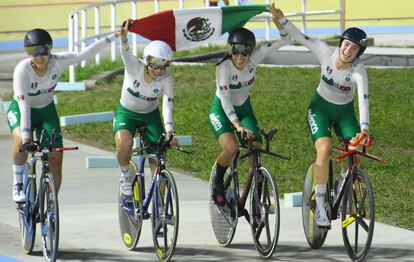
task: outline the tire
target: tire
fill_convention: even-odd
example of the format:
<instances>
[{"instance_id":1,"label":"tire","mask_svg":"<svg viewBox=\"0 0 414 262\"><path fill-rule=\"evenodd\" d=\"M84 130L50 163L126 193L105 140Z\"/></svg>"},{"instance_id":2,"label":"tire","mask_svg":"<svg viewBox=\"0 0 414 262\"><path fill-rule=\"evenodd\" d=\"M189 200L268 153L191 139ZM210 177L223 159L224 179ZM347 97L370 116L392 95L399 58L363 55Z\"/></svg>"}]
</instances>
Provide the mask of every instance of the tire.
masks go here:
<instances>
[{"instance_id":1,"label":"tire","mask_svg":"<svg viewBox=\"0 0 414 262\"><path fill-rule=\"evenodd\" d=\"M140 237L143 221L143 195L141 189L142 180L141 176L136 176L137 165L131 160L129 166L131 175L134 175L133 188L133 196L129 197L125 196L119 191L118 196L118 214L121 236L124 244L129 250L133 250L137 245Z\"/></svg>"},{"instance_id":2,"label":"tire","mask_svg":"<svg viewBox=\"0 0 414 262\"><path fill-rule=\"evenodd\" d=\"M35 201L37 192L36 189L36 180L30 176L27 176L27 180L24 181L25 185L25 193L27 197L27 201L23 204L19 204L19 228L21 241L23 249L26 254L30 254L32 252L35 240L36 232L36 224L34 212L35 212ZM29 166L30 165L26 164L26 170L23 172L29 172Z\"/></svg>"},{"instance_id":3,"label":"tire","mask_svg":"<svg viewBox=\"0 0 414 262\"><path fill-rule=\"evenodd\" d=\"M216 164L214 164L212 170L210 177L209 186L209 209L210 221L214 234L219 245L223 247L229 246L234 237L238 221L238 216L239 212L237 202L235 198L236 187L236 183L233 176L231 175L230 168L226 171L223 179L224 183L225 196L226 200L226 204L222 207L217 206L212 198L213 192L213 188L212 188L215 177Z\"/></svg>"},{"instance_id":4,"label":"tire","mask_svg":"<svg viewBox=\"0 0 414 262\"><path fill-rule=\"evenodd\" d=\"M59 243L59 218L58 197L56 187L52 173L47 173L42 175L40 182L41 191L40 194L40 211L39 209L40 216L41 236L42 242L43 254L47 261L56 261L58 253Z\"/></svg>"},{"instance_id":5,"label":"tire","mask_svg":"<svg viewBox=\"0 0 414 262\"><path fill-rule=\"evenodd\" d=\"M327 236L328 230L327 228L322 228L317 225L315 221L314 214L315 206L316 206L314 194L314 185L313 178L314 162L309 167L305 176L304 182L304 186L302 194L302 217L304 232L308 243L311 248L316 249L320 248L324 243Z\"/></svg>"},{"instance_id":6,"label":"tire","mask_svg":"<svg viewBox=\"0 0 414 262\"><path fill-rule=\"evenodd\" d=\"M359 170L354 178L354 181L349 180L342 204L341 223L343 239L349 257L354 261L362 261L369 251L374 232L375 216L374 196L368 176Z\"/></svg>"},{"instance_id":7,"label":"tire","mask_svg":"<svg viewBox=\"0 0 414 262\"><path fill-rule=\"evenodd\" d=\"M261 257L268 258L272 256L275 250L278 241L280 225L280 211L278 193L276 184L270 172L266 168L261 167L258 173L253 177L252 184L250 191L250 222L251 230L255 246Z\"/></svg>"},{"instance_id":8,"label":"tire","mask_svg":"<svg viewBox=\"0 0 414 262\"><path fill-rule=\"evenodd\" d=\"M161 261L169 261L173 255L176 245L179 227L179 204L178 193L175 181L171 173L167 170L161 170L160 177L162 181L155 181L158 183L158 187L154 187L152 206L152 212L151 216L153 239L155 252L160 262ZM156 208L156 201L158 195L158 211ZM156 192L157 188L159 192Z\"/></svg>"}]
</instances>

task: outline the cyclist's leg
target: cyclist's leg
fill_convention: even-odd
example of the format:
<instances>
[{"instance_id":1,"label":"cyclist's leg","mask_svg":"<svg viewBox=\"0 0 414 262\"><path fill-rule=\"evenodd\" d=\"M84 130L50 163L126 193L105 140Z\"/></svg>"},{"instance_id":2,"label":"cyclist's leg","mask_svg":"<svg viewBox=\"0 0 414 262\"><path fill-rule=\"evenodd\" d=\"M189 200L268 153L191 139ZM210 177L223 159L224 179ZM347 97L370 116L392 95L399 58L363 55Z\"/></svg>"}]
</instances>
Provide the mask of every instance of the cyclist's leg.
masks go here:
<instances>
[{"instance_id":1,"label":"cyclist's leg","mask_svg":"<svg viewBox=\"0 0 414 262\"><path fill-rule=\"evenodd\" d=\"M132 195L132 182L133 178L129 170L129 163L131 158L133 141L133 136L135 133L136 128L135 121L133 118L134 114L128 110L119 105L116 110L115 116L113 122L113 129L115 133L116 151L116 155L117 159L120 169L121 173L120 182L120 190L123 194L128 196Z\"/></svg>"},{"instance_id":2,"label":"cyclist's leg","mask_svg":"<svg viewBox=\"0 0 414 262\"><path fill-rule=\"evenodd\" d=\"M319 226L329 226L330 224L329 220L327 217L325 207L326 186L328 179L328 175L330 154L332 146L332 141L330 127L331 122L329 112L333 109L329 107L332 105L322 98L316 93L315 93L308 108L307 117L308 125L317 153L314 170L315 193L316 205L316 221Z\"/></svg>"},{"instance_id":3,"label":"cyclist's leg","mask_svg":"<svg viewBox=\"0 0 414 262\"><path fill-rule=\"evenodd\" d=\"M232 160L237 153L238 149L238 142L236 137L234 133L232 125L228 119L223 109L219 98L215 97L211 106L209 114L209 125L218 142L222 149L221 153L217 156L216 163L215 178L213 182L213 199L217 205L223 206L225 202L224 197L223 178L226 171Z\"/></svg>"},{"instance_id":4,"label":"cyclist's leg","mask_svg":"<svg viewBox=\"0 0 414 262\"><path fill-rule=\"evenodd\" d=\"M32 117L33 125L36 131L37 139L39 139L42 129L45 129L47 135L50 140L53 129L56 136L52 147L63 147L62 137L59 119L54 103L53 102L43 108L39 109L32 109ZM57 191L58 193L60 188L62 179L62 168L63 152L50 152L48 160L49 162L50 171L53 175L53 176ZM46 142L49 143L49 140Z\"/></svg>"},{"instance_id":5,"label":"cyclist's leg","mask_svg":"<svg viewBox=\"0 0 414 262\"><path fill-rule=\"evenodd\" d=\"M22 137L20 127L20 113L17 102L13 101L8 111L8 124L13 136L13 146L12 150L13 168L13 200L16 202L23 202L27 199L23 188L23 174L28 155L26 152L19 152L22 144Z\"/></svg>"}]
</instances>

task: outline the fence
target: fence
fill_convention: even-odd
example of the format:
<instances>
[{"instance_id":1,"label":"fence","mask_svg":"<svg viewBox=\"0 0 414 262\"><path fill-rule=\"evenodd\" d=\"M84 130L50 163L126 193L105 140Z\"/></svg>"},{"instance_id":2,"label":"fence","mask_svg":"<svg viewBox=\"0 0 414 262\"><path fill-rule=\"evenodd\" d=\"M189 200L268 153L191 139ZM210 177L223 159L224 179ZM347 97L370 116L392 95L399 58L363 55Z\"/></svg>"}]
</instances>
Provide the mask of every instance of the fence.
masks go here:
<instances>
[{"instance_id":1,"label":"fence","mask_svg":"<svg viewBox=\"0 0 414 262\"><path fill-rule=\"evenodd\" d=\"M110 7L109 11L110 21L110 31L116 31L116 23L117 7L120 5L131 5L131 19L137 19L137 0L114 0L102 3L88 5L70 13L68 27L68 51L73 52L78 52L80 46L81 50L85 49L88 42L92 39L96 41L107 34L100 33L101 25L101 9L106 6ZM302 21L302 31L306 34L306 22L308 16L314 16L335 14L339 14L340 32L343 32L344 28L344 8L345 0L335 0L339 2L339 10L325 10L308 12L306 6L307 0L302 0L302 11L300 12L285 14L286 17L300 17ZM269 14L265 14L254 17L251 21L254 22L265 22L265 39L270 40L270 25L272 18ZM94 35L90 36L87 36L87 22L88 12L92 11L94 12ZM69 69L69 82L75 82L75 65L71 65ZM133 54L137 55L137 38L136 34L132 34L132 44ZM116 58L116 43L112 41L111 48L111 59L113 62ZM154 0L154 12L160 12L160 0ZM178 0L180 9L184 8L184 0ZM95 58L96 65L100 63L100 56L98 53ZM243 4L242 0L234 0L234 4L237 5ZM270 0L265 0L265 4L270 4ZM204 0L207 7L208 5L208 0ZM85 66L85 60L80 65ZM79 31L81 34L81 38L79 38Z\"/></svg>"}]
</instances>

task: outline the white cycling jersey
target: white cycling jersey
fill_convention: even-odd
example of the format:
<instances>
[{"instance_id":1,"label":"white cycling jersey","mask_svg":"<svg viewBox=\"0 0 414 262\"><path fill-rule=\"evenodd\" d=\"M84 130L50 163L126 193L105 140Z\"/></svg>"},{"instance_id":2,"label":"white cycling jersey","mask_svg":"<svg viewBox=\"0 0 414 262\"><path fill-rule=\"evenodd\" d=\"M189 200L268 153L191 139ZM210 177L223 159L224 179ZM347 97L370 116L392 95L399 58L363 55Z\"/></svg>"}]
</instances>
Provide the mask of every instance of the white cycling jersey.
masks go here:
<instances>
[{"instance_id":1,"label":"white cycling jersey","mask_svg":"<svg viewBox=\"0 0 414 262\"><path fill-rule=\"evenodd\" d=\"M125 70L122 90L120 102L122 106L131 111L138 113L149 113L157 109L159 105L159 99L162 93L163 95L163 99L162 112L165 128L167 132L173 130L173 112L174 84L174 80L169 72L165 72L162 76L158 77L149 83L144 80L144 76L145 64L131 53L128 43L121 43L121 55L125 66Z\"/></svg>"},{"instance_id":2,"label":"white cycling jersey","mask_svg":"<svg viewBox=\"0 0 414 262\"><path fill-rule=\"evenodd\" d=\"M216 90L215 95L220 98L223 109L230 121L238 119L233 106L241 106L248 98L255 79L256 69L257 66L269 53L278 49L289 42L290 38L284 30L280 30L281 39L274 40L270 42L262 44L256 47L248 58L248 61L243 70L237 69L233 63L231 58L226 60L216 67Z\"/></svg>"},{"instance_id":3,"label":"white cycling jersey","mask_svg":"<svg viewBox=\"0 0 414 262\"><path fill-rule=\"evenodd\" d=\"M355 59L350 68L343 70L338 70L336 67L336 60L340 51L339 47L332 47L323 41L311 38L303 34L290 22L284 17L279 21L291 37L310 50L317 58L321 65L321 79L317 88L317 91L320 96L331 103L341 105L352 102L355 92L358 91L358 100L361 129L369 129L369 103L368 80L367 73L363 63L359 58Z\"/></svg>"},{"instance_id":4,"label":"white cycling jersey","mask_svg":"<svg viewBox=\"0 0 414 262\"><path fill-rule=\"evenodd\" d=\"M111 35L100 40L87 47L84 51L78 53L66 52L53 53L49 56L47 73L41 77L37 75L31 65L31 58L27 58L19 62L14 69L13 82L13 86L14 98L18 103L21 116L20 122L20 126L23 140L31 137L31 108L42 108L50 104L53 100L53 92L57 85L58 80L62 72L70 65L85 60L89 60L96 54L111 43L115 39L115 35L111 33Z\"/></svg>"}]
</instances>

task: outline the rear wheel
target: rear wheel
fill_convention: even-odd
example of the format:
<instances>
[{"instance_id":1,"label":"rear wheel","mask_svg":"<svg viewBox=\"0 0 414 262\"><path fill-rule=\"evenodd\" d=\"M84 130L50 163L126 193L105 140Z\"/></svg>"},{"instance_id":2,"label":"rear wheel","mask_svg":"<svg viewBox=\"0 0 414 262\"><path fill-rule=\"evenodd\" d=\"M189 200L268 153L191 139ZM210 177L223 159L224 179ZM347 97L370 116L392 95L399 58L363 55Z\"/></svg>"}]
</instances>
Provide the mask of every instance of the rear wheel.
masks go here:
<instances>
[{"instance_id":1,"label":"rear wheel","mask_svg":"<svg viewBox=\"0 0 414 262\"><path fill-rule=\"evenodd\" d=\"M142 227L143 219L143 197L141 189L141 185L143 182L141 176L135 176L136 172L138 168L136 164L132 161L130 161L130 173L135 177L133 183L133 196L126 196L119 192L118 197L118 213L120 229L123 242L128 249L131 250L135 248L139 240Z\"/></svg>"},{"instance_id":2,"label":"rear wheel","mask_svg":"<svg viewBox=\"0 0 414 262\"><path fill-rule=\"evenodd\" d=\"M43 250L43 254L47 261L56 261L58 253L59 239L59 218L58 197L56 187L52 173L45 173L40 181L41 185L40 202L40 214L41 236Z\"/></svg>"},{"instance_id":3,"label":"rear wheel","mask_svg":"<svg viewBox=\"0 0 414 262\"><path fill-rule=\"evenodd\" d=\"M342 233L345 246L349 256L354 261L360 261L364 259L369 250L373 236L375 219L375 215L374 198L373 193L369 179L363 172L359 171L357 173L347 186L347 190L343 198L342 207L342 214L341 219Z\"/></svg>"},{"instance_id":4,"label":"rear wheel","mask_svg":"<svg viewBox=\"0 0 414 262\"><path fill-rule=\"evenodd\" d=\"M27 197L27 201L24 203L19 205L18 209L19 213L19 224L20 236L24 252L28 254L32 252L35 240L36 230L36 226L34 204L36 197L36 180L28 175L28 179L25 181L25 193ZM24 172L28 172L29 168L26 163L26 168Z\"/></svg>"},{"instance_id":5,"label":"rear wheel","mask_svg":"<svg viewBox=\"0 0 414 262\"><path fill-rule=\"evenodd\" d=\"M216 164L214 164L212 170L210 177L209 186L209 208L210 222L212 226L214 234L220 246L227 247L232 241L236 230L238 219L238 214L239 212L237 202L235 198L235 193L236 183L233 176L230 171L230 167L226 172L223 179L224 183L224 188L225 194L226 204L222 207L217 206L212 198L213 186L213 181L215 180L215 176Z\"/></svg>"},{"instance_id":6,"label":"rear wheel","mask_svg":"<svg viewBox=\"0 0 414 262\"><path fill-rule=\"evenodd\" d=\"M316 249L320 248L324 243L329 229L320 227L316 224L314 216L315 208L316 205L314 193L314 185L313 178L314 162L309 167L305 176L305 180L302 195L302 214L303 226L305 234L306 239L311 248Z\"/></svg>"},{"instance_id":7,"label":"rear wheel","mask_svg":"<svg viewBox=\"0 0 414 262\"><path fill-rule=\"evenodd\" d=\"M167 170L162 170L159 176L158 186L154 187L153 198L153 205L151 217L154 247L157 256L160 261L169 261L171 258L175 249L178 234L179 224L179 206L178 193L175 181L171 173Z\"/></svg>"},{"instance_id":8,"label":"rear wheel","mask_svg":"<svg viewBox=\"0 0 414 262\"><path fill-rule=\"evenodd\" d=\"M274 252L278 241L280 222L280 212L277 187L271 174L266 168L261 167L258 172L253 178L250 193L250 222L254 243L259 253L263 258L270 258Z\"/></svg>"}]
</instances>

